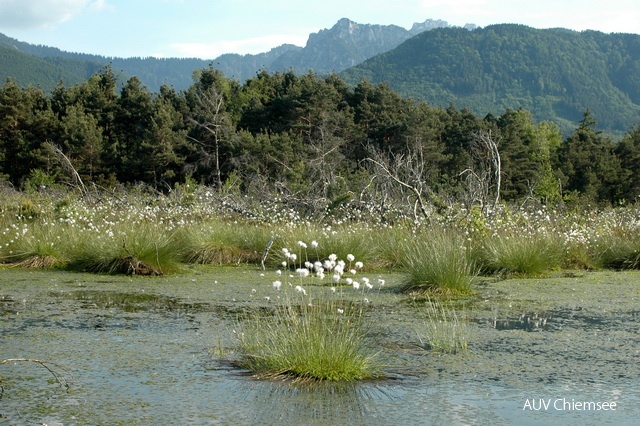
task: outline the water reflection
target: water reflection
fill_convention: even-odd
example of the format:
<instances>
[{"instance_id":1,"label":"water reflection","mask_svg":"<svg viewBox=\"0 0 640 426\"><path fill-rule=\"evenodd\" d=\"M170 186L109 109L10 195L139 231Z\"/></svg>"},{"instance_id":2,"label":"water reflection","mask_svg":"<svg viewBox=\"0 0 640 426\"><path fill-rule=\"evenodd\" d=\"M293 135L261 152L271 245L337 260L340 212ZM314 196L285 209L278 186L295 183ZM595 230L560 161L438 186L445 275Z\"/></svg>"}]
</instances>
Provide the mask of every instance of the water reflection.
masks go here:
<instances>
[{"instance_id":1,"label":"water reflection","mask_svg":"<svg viewBox=\"0 0 640 426\"><path fill-rule=\"evenodd\" d=\"M538 331L548 329L548 322L553 316L549 313L541 313L534 312L530 313L520 313L517 318L494 318L491 323L492 327L498 330L511 330Z\"/></svg>"},{"instance_id":2,"label":"water reflection","mask_svg":"<svg viewBox=\"0 0 640 426\"><path fill-rule=\"evenodd\" d=\"M206 303L189 303L173 297L149 293L131 293L107 291L85 290L78 290L69 292L51 292L50 295L54 297L60 297L80 301L82 308L117 309L130 313L152 311L169 312L182 311L186 310L200 312L207 310L209 305Z\"/></svg>"},{"instance_id":3,"label":"water reflection","mask_svg":"<svg viewBox=\"0 0 640 426\"><path fill-rule=\"evenodd\" d=\"M379 412L379 408L397 400L397 396L393 391L381 384L375 382L353 383L333 383L325 382L308 385L297 385L289 382L273 381L259 381L252 379L238 382L236 393L250 411L248 420L253 424L369 424L372 418L384 417L384 413Z\"/></svg>"}]
</instances>

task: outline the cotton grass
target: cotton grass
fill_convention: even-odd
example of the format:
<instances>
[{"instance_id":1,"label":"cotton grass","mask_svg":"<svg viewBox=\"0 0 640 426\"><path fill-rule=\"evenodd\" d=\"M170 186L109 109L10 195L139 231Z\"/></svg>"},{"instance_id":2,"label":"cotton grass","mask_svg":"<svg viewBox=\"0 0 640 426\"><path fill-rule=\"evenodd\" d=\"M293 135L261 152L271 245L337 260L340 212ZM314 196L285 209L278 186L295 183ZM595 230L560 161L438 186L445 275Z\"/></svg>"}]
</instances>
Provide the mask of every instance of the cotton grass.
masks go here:
<instances>
[{"instance_id":1,"label":"cotton grass","mask_svg":"<svg viewBox=\"0 0 640 426\"><path fill-rule=\"evenodd\" d=\"M294 275L282 277L291 279L283 283L279 278L271 283L273 294L264 299L275 302L271 310L257 310L248 319L240 323L235 333L238 338L238 346L241 356L236 365L251 371L257 378L280 378L305 383L329 381L351 381L375 378L381 376L381 367L377 360L377 353L370 344L364 314L368 300L364 295L374 287L365 276L361 278L364 284L361 290L351 278L342 279L343 265L347 265L332 253L324 266L319 262L300 261ZM324 268L332 276L332 283L341 282L350 286L355 292L342 288L338 292L335 286L325 287ZM287 247L281 249L282 255L295 266L296 258ZM299 239L297 246L304 248L306 243ZM345 298L345 290L351 293L349 300ZM355 256L350 255L349 262L355 261ZM284 276L279 270L278 277Z\"/></svg>"}]
</instances>

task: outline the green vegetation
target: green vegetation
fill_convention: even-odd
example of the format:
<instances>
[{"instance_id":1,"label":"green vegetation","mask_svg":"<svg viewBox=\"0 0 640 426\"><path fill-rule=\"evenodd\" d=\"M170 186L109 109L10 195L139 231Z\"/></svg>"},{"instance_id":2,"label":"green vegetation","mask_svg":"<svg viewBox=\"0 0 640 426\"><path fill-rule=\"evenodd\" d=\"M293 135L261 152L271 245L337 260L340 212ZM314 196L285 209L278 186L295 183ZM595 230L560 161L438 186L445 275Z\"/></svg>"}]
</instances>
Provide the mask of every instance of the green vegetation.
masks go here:
<instances>
[{"instance_id":1,"label":"green vegetation","mask_svg":"<svg viewBox=\"0 0 640 426\"><path fill-rule=\"evenodd\" d=\"M404 271L408 275L403 290L416 293L463 294L473 290L475 275L508 274L538 276L565 268L611 269L635 269L640 268L638 234L640 208L633 204L614 208L557 210L542 206L511 208L501 204L494 210L484 213L474 208L470 213L462 206L417 221L411 206L400 204L381 215L378 206L369 202L351 202L348 209L310 221L300 219L301 214L281 199L259 201L242 196L234 197L218 194L207 187L197 187L189 191L173 191L166 195L136 190L121 193L93 192L82 194L55 189L26 193L4 187L0 204L0 262L24 267L63 268L82 271L157 275L179 272L185 264L235 265L250 264L272 268L306 268L313 272L316 263L321 263L333 256L343 259L353 258L364 263L366 271ZM342 267L345 271L360 270L354 261L348 261ZM281 258L282 250L290 248L295 258ZM394 216L393 223L388 222L387 216Z\"/></svg>"},{"instance_id":2,"label":"green vegetation","mask_svg":"<svg viewBox=\"0 0 640 426\"><path fill-rule=\"evenodd\" d=\"M241 85L209 67L196 73L192 86L180 93L164 85L158 93L150 93L136 76L121 85L109 66L73 87L57 86L50 95L35 87L23 89L11 79L0 90L0 262L7 265L119 274L160 275L178 272L187 264L252 265L277 269L282 277L266 308L252 315L239 326L240 365L263 377L284 377L303 382L365 379L382 375L369 341L365 311L375 285L362 272L402 271L407 279L397 290L419 297L457 296L475 292L477 275L539 275L563 268L640 268L640 207L635 203L640 185L640 125L632 128L617 144L597 129L598 106L579 112L575 129L564 138L558 124L534 121L532 112L517 108L479 118L468 108L434 106L404 98L387 86L361 82L351 88L341 77L262 72ZM424 331L418 335L423 346L452 354L466 348L463 322L437 302L428 301ZM502 26L477 33L507 43ZM434 33L434 37L452 37L464 45L467 36L454 30ZM467 91L477 90L471 69ZM348 288L356 298L343 298Z\"/></svg>"},{"instance_id":3,"label":"green vegetation","mask_svg":"<svg viewBox=\"0 0 640 426\"><path fill-rule=\"evenodd\" d=\"M416 300L416 316L421 319L416 329L421 346L426 349L444 353L449 353L453 354L467 350L468 329L465 322L465 318L459 318L454 309L448 308L441 302L427 298L424 302L425 306L420 306Z\"/></svg>"},{"instance_id":4,"label":"green vegetation","mask_svg":"<svg viewBox=\"0 0 640 426\"><path fill-rule=\"evenodd\" d=\"M479 262L486 271L494 273L508 273L523 274L527 276L536 276L560 267L562 263L564 244L555 236L540 234L529 235L517 234L502 234L493 236L486 241L478 254Z\"/></svg>"},{"instance_id":5,"label":"green vegetation","mask_svg":"<svg viewBox=\"0 0 640 426\"><path fill-rule=\"evenodd\" d=\"M334 298L321 297L315 300L300 293L299 300L288 300L282 305L276 307L273 312L257 313L242 324L239 330L235 331L238 338L242 355L238 365L251 371L259 377L278 377L291 378L296 382L331 381L350 381L374 378L381 375L381 366L376 360L376 354L368 343L362 316L362 307L351 304L346 305Z\"/></svg>"},{"instance_id":6,"label":"green vegetation","mask_svg":"<svg viewBox=\"0 0 640 426\"><path fill-rule=\"evenodd\" d=\"M431 292L449 294L463 294L471 292L474 277L477 273L475 265L468 252L465 242L460 234L435 229L408 242L398 248L404 253L404 267L407 271L408 277L403 287L403 291L422 293Z\"/></svg>"},{"instance_id":7,"label":"green vegetation","mask_svg":"<svg viewBox=\"0 0 640 426\"><path fill-rule=\"evenodd\" d=\"M511 207L501 204L484 212L475 206L470 212L462 206L431 215L428 219L416 220L412 207L400 204L382 214L375 204L351 201L349 209L313 220L301 220L302 215L281 199L258 200L240 195L220 194L208 187L187 185L163 194L141 187L124 192L43 190L27 193L4 187L0 199L0 261L7 265L34 268L54 268L114 274L157 275L186 271L185 264L253 265L255 269L268 268L262 275L275 274L270 294L260 290L257 310L241 311L236 328L237 345L233 361L258 377L279 378L306 383L321 381L349 381L385 376L368 321L379 293L394 293L415 299L420 324L414 324L421 347L451 355L467 349L466 320L438 299L462 296L477 291L478 275L539 275L560 268L640 268L638 243L640 207L634 205L582 210L553 210L542 205ZM403 273L405 281L386 288L384 278L369 279L368 274L381 274L387 271Z\"/></svg>"},{"instance_id":8,"label":"green vegetation","mask_svg":"<svg viewBox=\"0 0 640 426\"><path fill-rule=\"evenodd\" d=\"M328 76L262 73L241 85L211 68L198 71L192 86L182 93L165 86L157 93L150 93L135 76L121 86L109 66L74 87L57 86L50 96L37 88L22 89L11 79L0 88L0 176L16 187L32 191L55 185L71 185L85 191L94 185L107 188L143 183L163 193L203 183L228 196L244 195L258 199L281 198L307 218L339 213L355 199L378 203L382 217L385 209L399 202L415 203L414 211L425 217L429 206L441 210L456 202L487 205L490 192L499 191L498 199L518 202L531 197L551 205L564 201L613 204L636 199L640 133L633 127L618 145L598 130L592 110L585 110L573 133L564 139L557 125L551 122L535 122L531 113L521 108L479 118L467 109L443 108L405 99L385 85L374 86L363 81L352 89L336 75ZM480 141L494 140L500 162L500 187Z\"/></svg>"},{"instance_id":9,"label":"green vegetation","mask_svg":"<svg viewBox=\"0 0 640 426\"><path fill-rule=\"evenodd\" d=\"M563 29L537 29L515 24L500 24L469 31L462 28L442 28L422 33L408 40L392 51L374 57L341 73L342 77L352 85L364 79L374 84L385 82L404 96L427 101L433 105L445 107L450 104L468 107L479 115L498 114L507 109L523 108L530 111L538 121L553 121L566 133L570 132L586 106L592 110L605 130L612 132L623 132L636 122L640 106L640 88L635 51L640 40L637 34L606 34L595 31L576 32Z\"/></svg>"}]
</instances>

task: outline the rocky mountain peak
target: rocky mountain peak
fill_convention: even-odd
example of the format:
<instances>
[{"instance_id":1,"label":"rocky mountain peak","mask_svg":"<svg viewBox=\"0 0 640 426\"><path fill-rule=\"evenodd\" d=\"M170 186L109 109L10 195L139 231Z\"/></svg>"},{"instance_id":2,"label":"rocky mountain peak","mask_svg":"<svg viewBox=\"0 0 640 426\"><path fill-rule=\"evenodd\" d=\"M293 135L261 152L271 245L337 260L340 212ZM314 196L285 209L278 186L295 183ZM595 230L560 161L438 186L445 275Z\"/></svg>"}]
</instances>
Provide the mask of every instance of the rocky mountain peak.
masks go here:
<instances>
[{"instance_id":1,"label":"rocky mountain peak","mask_svg":"<svg viewBox=\"0 0 640 426\"><path fill-rule=\"evenodd\" d=\"M412 27L409 31L412 35L416 35L425 31L426 31L438 28L445 28L450 27L447 21L439 20L428 19L421 23L414 23Z\"/></svg>"}]
</instances>

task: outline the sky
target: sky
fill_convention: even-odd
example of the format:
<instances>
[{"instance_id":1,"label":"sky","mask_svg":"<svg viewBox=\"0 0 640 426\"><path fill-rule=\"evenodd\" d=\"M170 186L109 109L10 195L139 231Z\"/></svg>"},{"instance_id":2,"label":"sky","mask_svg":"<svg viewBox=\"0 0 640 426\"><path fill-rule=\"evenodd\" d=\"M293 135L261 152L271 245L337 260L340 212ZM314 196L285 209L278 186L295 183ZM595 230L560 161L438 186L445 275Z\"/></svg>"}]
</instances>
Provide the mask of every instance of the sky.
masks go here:
<instances>
[{"instance_id":1,"label":"sky","mask_svg":"<svg viewBox=\"0 0 640 426\"><path fill-rule=\"evenodd\" d=\"M588 29L605 32L640 33L640 0L324 0L320 1L290 0L0 0L0 32L19 41L56 47L66 51L95 54L112 57L191 57L213 59L224 53L254 54L264 52L285 43L304 46L310 34L332 27L340 18L347 18L360 24L396 25L409 29L416 22L423 22L428 19L441 19L456 27L471 23L482 27L493 24L515 23L537 28L561 27L580 31Z\"/></svg>"}]
</instances>

